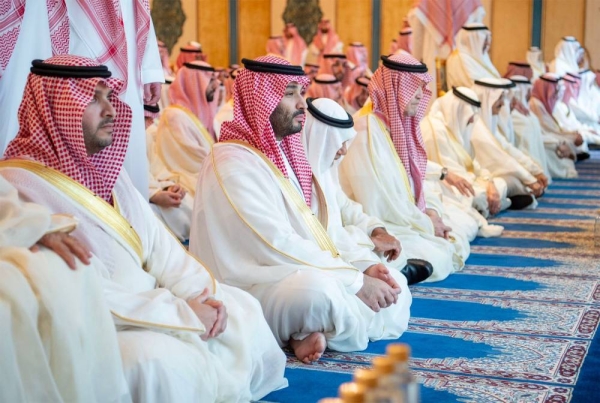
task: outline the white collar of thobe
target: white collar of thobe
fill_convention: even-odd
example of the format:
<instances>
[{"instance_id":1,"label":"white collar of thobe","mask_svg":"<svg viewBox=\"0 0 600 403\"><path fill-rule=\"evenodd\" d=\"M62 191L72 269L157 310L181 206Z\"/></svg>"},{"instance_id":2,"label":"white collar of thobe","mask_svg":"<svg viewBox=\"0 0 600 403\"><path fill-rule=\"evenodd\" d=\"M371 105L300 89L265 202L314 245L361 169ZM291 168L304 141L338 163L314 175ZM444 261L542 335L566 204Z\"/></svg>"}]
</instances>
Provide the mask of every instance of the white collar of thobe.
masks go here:
<instances>
[{"instance_id":1,"label":"white collar of thobe","mask_svg":"<svg viewBox=\"0 0 600 403\"><path fill-rule=\"evenodd\" d=\"M304 196L301 185L284 151L282 147L282 143L281 141L277 141L279 148L280 148L287 171L289 180L290 180L300 195Z\"/></svg>"}]
</instances>

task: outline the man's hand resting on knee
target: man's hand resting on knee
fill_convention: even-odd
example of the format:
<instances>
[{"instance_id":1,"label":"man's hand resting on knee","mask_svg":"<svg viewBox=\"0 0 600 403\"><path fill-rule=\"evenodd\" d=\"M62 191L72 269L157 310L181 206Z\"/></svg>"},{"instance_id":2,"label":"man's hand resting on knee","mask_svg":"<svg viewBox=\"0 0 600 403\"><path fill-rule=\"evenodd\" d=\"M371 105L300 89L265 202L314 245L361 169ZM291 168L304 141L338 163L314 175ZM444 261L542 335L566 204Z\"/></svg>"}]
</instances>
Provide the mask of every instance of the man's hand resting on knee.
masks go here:
<instances>
[{"instance_id":1,"label":"man's hand resting on knee","mask_svg":"<svg viewBox=\"0 0 600 403\"><path fill-rule=\"evenodd\" d=\"M187 301L189 305L203 324L205 325L206 331L201 337L205 341L212 337L216 337L222 333L226 329L227 321L227 314L226 309L222 302L209 297L211 296L208 289L204 289L200 295Z\"/></svg>"},{"instance_id":2,"label":"man's hand resting on knee","mask_svg":"<svg viewBox=\"0 0 600 403\"><path fill-rule=\"evenodd\" d=\"M397 296L400 292L399 286L396 290L385 282L377 278L372 277L368 275L364 275L363 286L356 295L370 308L375 312L379 312L381 309L389 307L397 301Z\"/></svg>"},{"instance_id":3,"label":"man's hand resting on knee","mask_svg":"<svg viewBox=\"0 0 600 403\"><path fill-rule=\"evenodd\" d=\"M389 262L396 260L400 255L402 249L400 241L396 238L388 233L384 228L375 228L371 234L371 239L375 247L374 252L382 252Z\"/></svg>"}]
</instances>

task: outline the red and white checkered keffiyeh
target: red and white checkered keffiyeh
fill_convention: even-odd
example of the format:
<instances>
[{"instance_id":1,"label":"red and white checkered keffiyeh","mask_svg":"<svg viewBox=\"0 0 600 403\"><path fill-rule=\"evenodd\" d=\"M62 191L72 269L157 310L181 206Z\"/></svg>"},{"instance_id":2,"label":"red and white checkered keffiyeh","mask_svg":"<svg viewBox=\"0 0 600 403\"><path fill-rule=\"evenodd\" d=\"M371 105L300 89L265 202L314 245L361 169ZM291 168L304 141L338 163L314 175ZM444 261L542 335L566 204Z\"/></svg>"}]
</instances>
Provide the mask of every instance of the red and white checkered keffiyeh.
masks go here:
<instances>
[{"instance_id":1,"label":"red and white checkered keffiyeh","mask_svg":"<svg viewBox=\"0 0 600 403\"><path fill-rule=\"evenodd\" d=\"M555 106L558 100L557 95L559 92L558 81L550 81L541 79L537 79L533 84L532 92L531 97L539 100L544 106L547 112L552 115ZM559 78L551 73L547 73L542 76L547 77L552 80L556 80Z\"/></svg>"},{"instance_id":2,"label":"red and white checkered keffiyeh","mask_svg":"<svg viewBox=\"0 0 600 403\"><path fill-rule=\"evenodd\" d=\"M234 121L222 123L220 141L235 140L243 141L258 149L263 153L288 177L286 166L270 122L270 116L284 96L286 88L291 82L298 82L305 90L309 83L308 77L291 75L254 72L243 68L236 77L234 87ZM289 162L302 188L306 203L310 206L312 193L312 171L304 150L301 140L301 133L286 136L282 141L282 147ZM254 60L261 62L291 65L286 60L273 56L263 56Z\"/></svg>"},{"instance_id":3,"label":"red and white checkered keffiyeh","mask_svg":"<svg viewBox=\"0 0 600 403\"><path fill-rule=\"evenodd\" d=\"M431 94L430 88L424 87L423 95L418 106L416 115L412 117L405 117L404 112L408 104L419 88L430 82L433 78L427 73L412 73L394 70L381 65L374 74L368 87L370 96L373 103L373 112L384 121L390 130L394 146L409 176L413 180L416 204L423 212L425 208L425 203L423 183L425 176L427 161L427 156L419 125L425 114ZM407 53L403 52L389 58L389 60L402 64L419 65L422 64Z\"/></svg>"},{"instance_id":4,"label":"red and white checkered keffiyeh","mask_svg":"<svg viewBox=\"0 0 600 403\"><path fill-rule=\"evenodd\" d=\"M119 0L77 0L79 5L86 15L104 45L104 51L99 53L97 60L100 64L106 64L109 60L113 60L119 71L122 77L128 77L127 73L128 69L127 44L123 19ZM149 0L134 0L134 9L136 33L137 55L137 66L140 70L145 50L151 22Z\"/></svg>"},{"instance_id":5,"label":"red and white checkered keffiyeh","mask_svg":"<svg viewBox=\"0 0 600 403\"><path fill-rule=\"evenodd\" d=\"M30 74L28 78L18 115L20 128L16 138L8 146L3 158L32 159L60 171L85 186L108 202L112 202L111 194L124 161L130 134L132 116L130 107L118 99L118 94L124 89L125 83L119 79L89 78L91 79L50 77ZM83 134L82 119L86 107L93 99L96 86L99 82L103 82L114 91L110 100L116 112L113 131L113 144L91 157L87 155ZM51 64L71 66L98 66L97 62L87 58L68 55L51 57L44 62Z\"/></svg>"},{"instance_id":6,"label":"red and white checkered keffiyeh","mask_svg":"<svg viewBox=\"0 0 600 403\"><path fill-rule=\"evenodd\" d=\"M1 78L9 62L11 56L16 44L25 10L25 0L10 0L0 3L0 78ZM69 29L67 11L65 0L46 0L46 4L49 21L50 35L52 51L52 55L67 54L69 50L69 37L70 33Z\"/></svg>"},{"instance_id":7,"label":"red and white checkered keffiyeh","mask_svg":"<svg viewBox=\"0 0 600 403\"><path fill-rule=\"evenodd\" d=\"M127 77L128 68L127 44L122 14L119 0L76 0L104 45L104 49L97 58L99 64L106 64L110 59L114 62L122 77ZM17 40L26 5L26 0L11 0L0 3L0 78L7 65ZM69 40L70 33L68 12L65 0L46 0L48 15L53 55L69 54ZM135 0L134 8L136 32L137 56L137 67L141 68L144 53L151 22L149 0ZM30 2L32 7L34 2Z\"/></svg>"},{"instance_id":8,"label":"red and white checkered keffiyeh","mask_svg":"<svg viewBox=\"0 0 600 403\"><path fill-rule=\"evenodd\" d=\"M169 88L169 96L171 104L183 106L191 111L198 118L214 138L215 136L213 123L218 107L219 98L216 92L213 101L208 102L206 95L206 91L211 81L215 74L213 71L206 71L189 68L184 65L177 72L176 78ZM206 67L211 67L208 63L201 61L194 61L190 64L195 64Z\"/></svg>"},{"instance_id":9,"label":"red and white checkered keffiyeh","mask_svg":"<svg viewBox=\"0 0 600 403\"><path fill-rule=\"evenodd\" d=\"M482 5L481 0L417 0L417 7L425 16L441 36L441 42L437 45L447 44L451 47L454 47L454 39L456 34L467 21L469 16L479 7Z\"/></svg>"}]
</instances>

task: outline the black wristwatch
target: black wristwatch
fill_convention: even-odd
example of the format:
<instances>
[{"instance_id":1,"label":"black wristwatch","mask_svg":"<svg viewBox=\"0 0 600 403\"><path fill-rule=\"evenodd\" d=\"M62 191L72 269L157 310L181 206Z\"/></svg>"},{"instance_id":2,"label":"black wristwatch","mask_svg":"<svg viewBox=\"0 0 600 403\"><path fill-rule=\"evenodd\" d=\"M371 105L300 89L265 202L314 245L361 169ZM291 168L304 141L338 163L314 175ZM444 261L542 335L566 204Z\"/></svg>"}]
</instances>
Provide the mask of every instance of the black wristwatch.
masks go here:
<instances>
[{"instance_id":1,"label":"black wristwatch","mask_svg":"<svg viewBox=\"0 0 600 403\"><path fill-rule=\"evenodd\" d=\"M440 181L443 181L447 175L448 173L448 169L445 167L443 167L441 171Z\"/></svg>"}]
</instances>

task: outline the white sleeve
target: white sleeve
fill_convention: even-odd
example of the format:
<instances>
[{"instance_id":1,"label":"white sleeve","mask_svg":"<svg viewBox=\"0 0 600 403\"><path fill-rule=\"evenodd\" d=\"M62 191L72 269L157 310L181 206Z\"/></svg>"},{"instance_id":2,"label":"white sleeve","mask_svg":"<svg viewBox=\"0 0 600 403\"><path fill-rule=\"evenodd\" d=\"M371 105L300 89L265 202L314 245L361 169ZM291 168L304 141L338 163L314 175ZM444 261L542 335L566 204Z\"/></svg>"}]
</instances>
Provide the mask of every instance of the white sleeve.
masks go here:
<instances>
[{"instance_id":1,"label":"white sleeve","mask_svg":"<svg viewBox=\"0 0 600 403\"><path fill-rule=\"evenodd\" d=\"M154 27L152 22L150 19L150 27L147 39L146 46L142 62L141 73L142 84L145 84L157 82L164 83L164 74L161 61Z\"/></svg>"}]
</instances>

